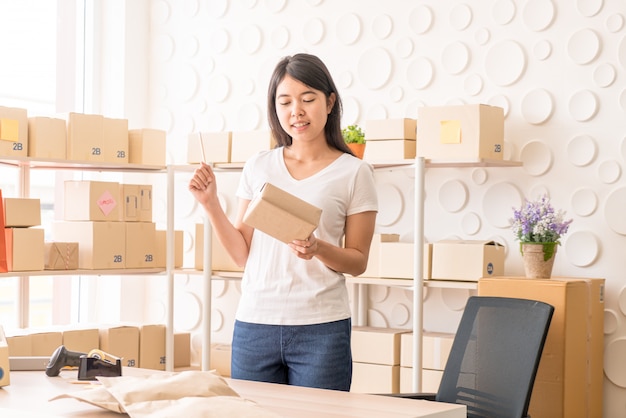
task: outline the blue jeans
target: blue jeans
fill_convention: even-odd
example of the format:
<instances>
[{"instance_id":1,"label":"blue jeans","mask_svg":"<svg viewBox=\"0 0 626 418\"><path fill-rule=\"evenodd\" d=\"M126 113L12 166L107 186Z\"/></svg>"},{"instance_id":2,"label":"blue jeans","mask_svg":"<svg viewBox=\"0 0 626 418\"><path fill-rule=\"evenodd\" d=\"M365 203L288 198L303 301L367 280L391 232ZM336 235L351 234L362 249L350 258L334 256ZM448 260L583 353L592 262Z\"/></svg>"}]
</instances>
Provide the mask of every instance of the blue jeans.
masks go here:
<instances>
[{"instance_id":1,"label":"blue jeans","mask_svg":"<svg viewBox=\"0 0 626 418\"><path fill-rule=\"evenodd\" d=\"M352 377L351 334L351 319L311 325L287 326L257 324L235 321L233 336L231 366L231 378L286 384L309 387L349 391Z\"/></svg>"}]
</instances>

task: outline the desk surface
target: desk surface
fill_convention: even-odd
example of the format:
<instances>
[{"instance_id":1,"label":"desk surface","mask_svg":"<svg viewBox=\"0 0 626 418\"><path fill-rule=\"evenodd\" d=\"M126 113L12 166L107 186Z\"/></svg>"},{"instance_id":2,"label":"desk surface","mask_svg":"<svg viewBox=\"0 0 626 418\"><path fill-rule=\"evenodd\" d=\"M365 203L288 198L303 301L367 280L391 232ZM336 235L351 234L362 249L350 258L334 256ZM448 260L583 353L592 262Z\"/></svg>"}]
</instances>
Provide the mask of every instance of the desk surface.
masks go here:
<instances>
[{"instance_id":1,"label":"desk surface","mask_svg":"<svg viewBox=\"0 0 626 418\"><path fill-rule=\"evenodd\" d=\"M394 417L466 418L465 406L446 404L442 403L336 391L316 389L231 379L227 379L230 386L242 397L256 402L259 406L285 417L303 418L324 417L332 418L349 417L367 418ZM116 417L127 416L111 412L74 399L60 399L49 402L52 397L84 389L89 384L76 382L76 371L64 371L57 377L47 377L43 371L15 371L10 374L11 384L0 389L0 416L23 417ZM138 369L125 369L129 375L143 372Z\"/></svg>"}]
</instances>

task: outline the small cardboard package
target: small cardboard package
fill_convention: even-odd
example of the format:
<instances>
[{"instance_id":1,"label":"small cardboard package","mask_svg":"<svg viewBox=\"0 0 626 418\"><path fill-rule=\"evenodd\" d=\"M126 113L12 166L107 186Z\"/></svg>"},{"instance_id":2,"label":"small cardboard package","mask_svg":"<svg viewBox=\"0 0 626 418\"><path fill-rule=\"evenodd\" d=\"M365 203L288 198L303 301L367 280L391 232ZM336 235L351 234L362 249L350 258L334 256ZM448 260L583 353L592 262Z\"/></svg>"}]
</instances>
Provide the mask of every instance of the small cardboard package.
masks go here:
<instances>
[{"instance_id":1,"label":"small cardboard package","mask_svg":"<svg viewBox=\"0 0 626 418\"><path fill-rule=\"evenodd\" d=\"M133 129L129 130L129 163L133 164L148 165L163 167L166 165L166 133L164 130L152 129Z\"/></svg>"},{"instance_id":2,"label":"small cardboard package","mask_svg":"<svg viewBox=\"0 0 626 418\"><path fill-rule=\"evenodd\" d=\"M54 118L37 116L28 118L28 156L35 158L66 159L67 133L66 121L59 118Z\"/></svg>"},{"instance_id":3,"label":"small cardboard package","mask_svg":"<svg viewBox=\"0 0 626 418\"><path fill-rule=\"evenodd\" d=\"M44 270L44 230L40 228L5 228L4 232L6 244L6 252L8 271L39 271Z\"/></svg>"},{"instance_id":4,"label":"small cardboard package","mask_svg":"<svg viewBox=\"0 0 626 418\"><path fill-rule=\"evenodd\" d=\"M196 164L201 162L210 163L227 163L231 162L231 132L226 131L222 132L200 132L188 134L187 162L190 164Z\"/></svg>"},{"instance_id":5,"label":"small cardboard package","mask_svg":"<svg viewBox=\"0 0 626 418\"><path fill-rule=\"evenodd\" d=\"M381 140L367 141L366 144L364 154L364 159L368 161L397 160L410 159L414 159L416 155L416 141L414 140L390 139L392 140Z\"/></svg>"},{"instance_id":6,"label":"small cardboard package","mask_svg":"<svg viewBox=\"0 0 626 418\"><path fill-rule=\"evenodd\" d=\"M112 163L128 163L129 159L129 146L128 123L128 119L116 119L103 117L103 151L104 161Z\"/></svg>"},{"instance_id":7,"label":"small cardboard package","mask_svg":"<svg viewBox=\"0 0 626 418\"><path fill-rule=\"evenodd\" d=\"M26 109L6 107L0 106L0 156L15 157L15 156L24 157L28 156L28 118Z\"/></svg>"},{"instance_id":8,"label":"small cardboard package","mask_svg":"<svg viewBox=\"0 0 626 418\"><path fill-rule=\"evenodd\" d=\"M41 226L41 206L40 199L30 198L4 198L4 205L5 227L24 227Z\"/></svg>"},{"instance_id":9,"label":"small cardboard package","mask_svg":"<svg viewBox=\"0 0 626 418\"><path fill-rule=\"evenodd\" d=\"M405 140L416 140L416 135L417 119L405 118L401 119L385 119L367 120L365 127L365 141L386 140L392 140L396 139Z\"/></svg>"},{"instance_id":10,"label":"small cardboard package","mask_svg":"<svg viewBox=\"0 0 626 418\"><path fill-rule=\"evenodd\" d=\"M120 218L120 211L122 210L120 184L117 182L99 181L81 180L66 180L64 184L64 220L69 221L118 221Z\"/></svg>"},{"instance_id":11,"label":"small cardboard package","mask_svg":"<svg viewBox=\"0 0 626 418\"><path fill-rule=\"evenodd\" d=\"M78 246L78 242L44 242L44 270L73 270L78 269L79 253Z\"/></svg>"},{"instance_id":12,"label":"small cardboard package","mask_svg":"<svg viewBox=\"0 0 626 418\"><path fill-rule=\"evenodd\" d=\"M113 325L112 327L100 327L100 349L106 353L122 359L122 366L127 367L139 367L139 352L140 330L139 326L129 325Z\"/></svg>"},{"instance_id":13,"label":"small cardboard package","mask_svg":"<svg viewBox=\"0 0 626 418\"><path fill-rule=\"evenodd\" d=\"M494 241L474 240L444 240L433 243L432 266L432 280L476 281L482 278L487 277L502 276L504 272L504 265L505 251L504 246Z\"/></svg>"},{"instance_id":14,"label":"small cardboard package","mask_svg":"<svg viewBox=\"0 0 626 418\"><path fill-rule=\"evenodd\" d=\"M157 268L156 251L156 224L151 222L122 222L125 227L125 268Z\"/></svg>"},{"instance_id":15,"label":"small cardboard package","mask_svg":"<svg viewBox=\"0 0 626 418\"><path fill-rule=\"evenodd\" d=\"M139 367L141 368L157 370L165 370L166 350L166 329L164 324L145 324L140 327L139 342Z\"/></svg>"},{"instance_id":16,"label":"small cardboard package","mask_svg":"<svg viewBox=\"0 0 626 418\"><path fill-rule=\"evenodd\" d=\"M103 127L104 119L102 115L94 114L84 114L71 112L66 116L67 122L67 138L66 151L68 160L87 161L94 161L101 162L106 160L103 152L104 140Z\"/></svg>"},{"instance_id":17,"label":"small cardboard package","mask_svg":"<svg viewBox=\"0 0 626 418\"><path fill-rule=\"evenodd\" d=\"M269 183L265 183L261 190L250 203L243 219L245 223L287 244L296 239L305 240L317 227L321 216L322 210L295 196Z\"/></svg>"}]
</instances>

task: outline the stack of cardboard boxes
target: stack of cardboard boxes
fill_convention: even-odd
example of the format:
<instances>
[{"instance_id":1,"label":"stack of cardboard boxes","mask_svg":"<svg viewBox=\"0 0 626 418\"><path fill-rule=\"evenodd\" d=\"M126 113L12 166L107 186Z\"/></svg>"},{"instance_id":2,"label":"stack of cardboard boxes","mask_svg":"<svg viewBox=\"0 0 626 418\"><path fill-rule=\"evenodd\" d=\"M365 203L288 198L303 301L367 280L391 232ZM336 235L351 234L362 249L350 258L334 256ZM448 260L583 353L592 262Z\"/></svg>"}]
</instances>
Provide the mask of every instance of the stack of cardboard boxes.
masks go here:
<instances>
[{"instance_id":1,"label":"stack of cardboard boxes","mask_svg":"<svg viewBox=\"0 0 626 418\"><path fill-rule=\"evenodd\" d=\"M365 160L375 161L394 160L411 159L415 158L416 152L416 132L417 120L408 118L400 119L389 119L367 120L365 127L365 137L366 145L364 155Z\"/></svg>"}]
</instances>

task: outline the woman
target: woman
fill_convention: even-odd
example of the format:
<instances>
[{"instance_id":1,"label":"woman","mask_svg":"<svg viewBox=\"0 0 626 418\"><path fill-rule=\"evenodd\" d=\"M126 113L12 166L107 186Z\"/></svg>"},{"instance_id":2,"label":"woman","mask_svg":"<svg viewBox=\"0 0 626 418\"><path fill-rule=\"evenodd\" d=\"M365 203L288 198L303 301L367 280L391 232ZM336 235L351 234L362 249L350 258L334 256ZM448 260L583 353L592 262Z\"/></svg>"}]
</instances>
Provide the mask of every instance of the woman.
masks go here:
<instances>
[{"instance_id":1,"label":"woman","mask_svg":"<svg viewBox=\"0 0 626 418\"><path fill-rule=\"evenodd\" d=\"M268 95L268 123L278 146L274 149L260 153L246 161L237 192L239 206L234 226L227 218L218 201L214 171L204 163L195 172L188 189L205 209L217 237L237 264L245 267L242 282L242 294L237 310L232 343L231 377L235 378L348 391L351 383L352 363L350 343L351 315L344 274L359 275L366 269L377 210L377 200L372 167L351 154L343 140L340 125L342 107L340 98L328 69L319 58L306 53L283 58L277 65L270 80ZM322 209L320 225L309 238L285 244L245 224L242 217L251 201L266 181Z\"/></svg>"}]
</instances>

